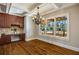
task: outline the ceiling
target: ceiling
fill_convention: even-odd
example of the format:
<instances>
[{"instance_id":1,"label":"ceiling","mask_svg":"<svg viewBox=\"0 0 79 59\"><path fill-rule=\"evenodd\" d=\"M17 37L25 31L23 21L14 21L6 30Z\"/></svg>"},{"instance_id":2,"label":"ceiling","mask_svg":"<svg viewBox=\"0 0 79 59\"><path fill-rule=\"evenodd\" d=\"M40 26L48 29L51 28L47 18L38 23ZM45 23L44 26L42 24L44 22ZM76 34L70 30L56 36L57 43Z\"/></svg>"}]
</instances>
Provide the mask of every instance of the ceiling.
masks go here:
<instances>
[{"instance_id":1,"label":"ceiling","mask_svg":"<svg viewBox=\"0 0 79 59\"><path fill-rule=\"evenodd\" d=\"M29 13L29 12L37 6L41 4L35 3L12 3L9 11L9 14L20 15L22 16Z\"/></svg>"},{"instance_id":2,"label":"ceiling","mask_svg":"<svg viewBox=\"0 0 79 59\"><path fill-rule=\"evenodd\" d=\"M1 7L2 5L7 7L5 8L6 10L7 11L3 11L0 7L0 12L8 13L11 14L20 16L29 15L35 15L37 12L37 6L41 7L40 8L39 11L41 15L43 15L53 12L62 8L65 8L76 4L74 3L0 3Z\"/></svg>"}]
</instances>

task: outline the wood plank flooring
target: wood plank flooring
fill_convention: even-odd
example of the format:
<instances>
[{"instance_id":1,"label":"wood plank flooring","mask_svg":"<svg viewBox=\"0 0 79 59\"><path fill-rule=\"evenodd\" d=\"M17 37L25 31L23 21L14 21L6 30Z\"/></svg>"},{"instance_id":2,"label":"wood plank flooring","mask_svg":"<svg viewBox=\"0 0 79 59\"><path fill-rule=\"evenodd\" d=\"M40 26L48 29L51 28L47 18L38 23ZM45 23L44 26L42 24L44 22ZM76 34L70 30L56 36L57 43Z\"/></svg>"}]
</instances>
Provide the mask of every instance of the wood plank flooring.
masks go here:
<instances>
[{"instance_id":1,"label":"wood plank flooring","mask_svg":"<svg viewBox=\"0 0 79 59\"><path fill-rule=\"evenodd\" d=\"M60 47L53 44L49 44L49 43L38 40L34 40L27 42L21 41L7 44L3 45L0 46L0 55L79 55L79 52L74 51Z\"/></svg>"}]
</instances>

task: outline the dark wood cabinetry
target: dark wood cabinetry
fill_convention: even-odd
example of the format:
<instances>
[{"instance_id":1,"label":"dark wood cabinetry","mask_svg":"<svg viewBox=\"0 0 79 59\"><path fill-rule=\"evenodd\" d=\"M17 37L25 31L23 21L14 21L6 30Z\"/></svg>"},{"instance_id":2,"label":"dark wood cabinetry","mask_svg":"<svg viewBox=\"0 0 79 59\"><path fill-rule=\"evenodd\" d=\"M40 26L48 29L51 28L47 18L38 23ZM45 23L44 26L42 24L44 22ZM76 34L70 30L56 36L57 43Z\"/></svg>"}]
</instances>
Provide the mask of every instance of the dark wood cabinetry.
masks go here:
<instances>
[{"instance_id":1,"label":"dark wood cabinetry","mask_svg":"<svg viewBox=\"0 0 79 59\"><path fill-rule=\"evenodd\" d=\"M24 19L23 21L24 17L21 17L17 16L17 20L15 21L18 23L15 23L21 26L19 27L23 27L24 25Z\"/></svg>"},{"instance_id":2,"label":"dark wood cabinetry","mask_svg":"<svg viewBox=\"0 0 79 59\"><path fill-rule=\"evenodd\" d=\"M0 28L4 28L11 27L11 24L18 25L21 27L24 27L24 17L17 16L8 14L2 13L0 13Z\"/></svg>"},{"instance_id":3,"label":"dark wood cabinetry","mask_svg":"<svg viewBox=\"0 0 79 59\"><path fill-rule=\"evenodd\" d=\"M21 40L25 41L25 34L21 34L19 35L20 39Z\"/></svg>"},{"instance_id":4,"label":"dark wood cabinetry","mask_svg":"<svg viewBox=\"0 0 79 59\"><path fill-rule=\"evenodd\" d=\"M0 44L4 44L12 42L11 41L11 37L8 35L2 35L0 39Z\"/></svg>"},{"instance_id":5,"label":"dark wood cabinetry","mask_svg":"<svg viewBox=\"0 0 79 59\"><path fill-rule=\"evenodd\" d=\"M6 14L6 18L5 16L6 20L5 18L6 23L5 27L11 27L11 21L12 23L11 17L13 19L11 16L11 15Z\"/></svg>"},{"instance_id":6,"label":"dark wood cabinetry","mask_svg":"<svg viewBox=\"0 0 79 59\"><path fill-rule=\"evenodd\" d=\"M20 27L20 29L24 27L24 17L17 16L3 13L0 13L0 28L11 28L12 25L15 25ZM13 35L17 36L14 34L13 34L6 35L6 33L5 31L5 35L1 35L0 42L0 44L8 43L11 42L11 36ZM23 34L17 34L21 40L24 40L25 39L25 35ZM3 32L2 31L2 33L3 33Z\"/></svg>"},{"instance_id":7,"label":"dark wood cabinetry","mask_svg":"<svg viewBox=\"0 0 79 59\"><path fill-rule=\"evenodd\" d=\"M0 14L0 27L5 27L5 14L1 13Z\"/></svg>"},{"instance_id":8,"label":"dark wood cabinetry","mask_svg":"<svg viewBox=\"0 0 79 59\"><path fill-rule=\"evenodd\" d=\"M15 41L11 41L12 37L11 39L12 36L17 37L15 36L19 37L19 40L17 41L25 41L25 34L23 33L19 34L12 34L6 35L2 35L0 39L0 45L13 42Z\"/></svg>"}]
</instances>

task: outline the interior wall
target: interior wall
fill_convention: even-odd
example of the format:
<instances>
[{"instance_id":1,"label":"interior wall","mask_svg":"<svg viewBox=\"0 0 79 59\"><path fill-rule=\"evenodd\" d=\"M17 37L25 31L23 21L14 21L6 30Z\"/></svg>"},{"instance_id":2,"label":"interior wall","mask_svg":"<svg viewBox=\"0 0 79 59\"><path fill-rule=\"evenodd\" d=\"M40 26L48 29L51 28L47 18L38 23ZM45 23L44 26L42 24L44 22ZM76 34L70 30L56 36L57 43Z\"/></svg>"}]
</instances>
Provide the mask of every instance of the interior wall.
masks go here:
<instances>
[{"instance_id":1,"label":"interior wall","mask_svg":"<svg viewBox=\"0 0 79 59\"><path fill-rule=\"evenodd\" d=\"M65 13L69 13L69 40L68 41L59 39L54 37L54 38L47 36L39 35L39 29L39 27L37 25L36 30L38 30L38 31L35 31L38 33L37 35L36 33L36 37L39 38L40 38L40 40L51 42L51 43L56 42L62 43L62 44L71 46L79 48L79 5L75 5L64 9L61 9L55 12L53 12L44 16L47 18L51 17Z\"/></svg>"},{"instance_id":2,"label":"interior wall","mask_svg":"<svg viewBox=\"0 0 79 59\"><path fill-rule=\"evenodd\" d=\"M32 39L34 36L36 32L35 31L35 26L32 20L31 16L25 16L24 21L24 30L26 37L25 35L26 39L26 42L28 40L32 40Z\"/></svg>"}]
</instances>

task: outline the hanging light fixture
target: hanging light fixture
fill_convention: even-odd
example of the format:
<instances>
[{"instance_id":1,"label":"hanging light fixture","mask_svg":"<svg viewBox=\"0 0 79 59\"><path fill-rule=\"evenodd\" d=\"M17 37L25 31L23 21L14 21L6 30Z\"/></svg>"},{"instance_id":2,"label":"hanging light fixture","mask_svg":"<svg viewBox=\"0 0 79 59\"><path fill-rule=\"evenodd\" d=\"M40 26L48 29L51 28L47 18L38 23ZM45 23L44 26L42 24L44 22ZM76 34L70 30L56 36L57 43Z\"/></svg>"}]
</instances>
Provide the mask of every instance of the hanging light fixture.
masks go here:
<instances>
[{"instance_id":1,"label":"hanging light fixture","mask_svg":"<svg viewBox=\"0 0 79 59\"><path fill-rule=\"evenodd\" d=\"M41 23L41 20L39 12L39 7L37 7L37 15L33 16L33 22L38 25Z\"/></svg>"}]
</instances>

